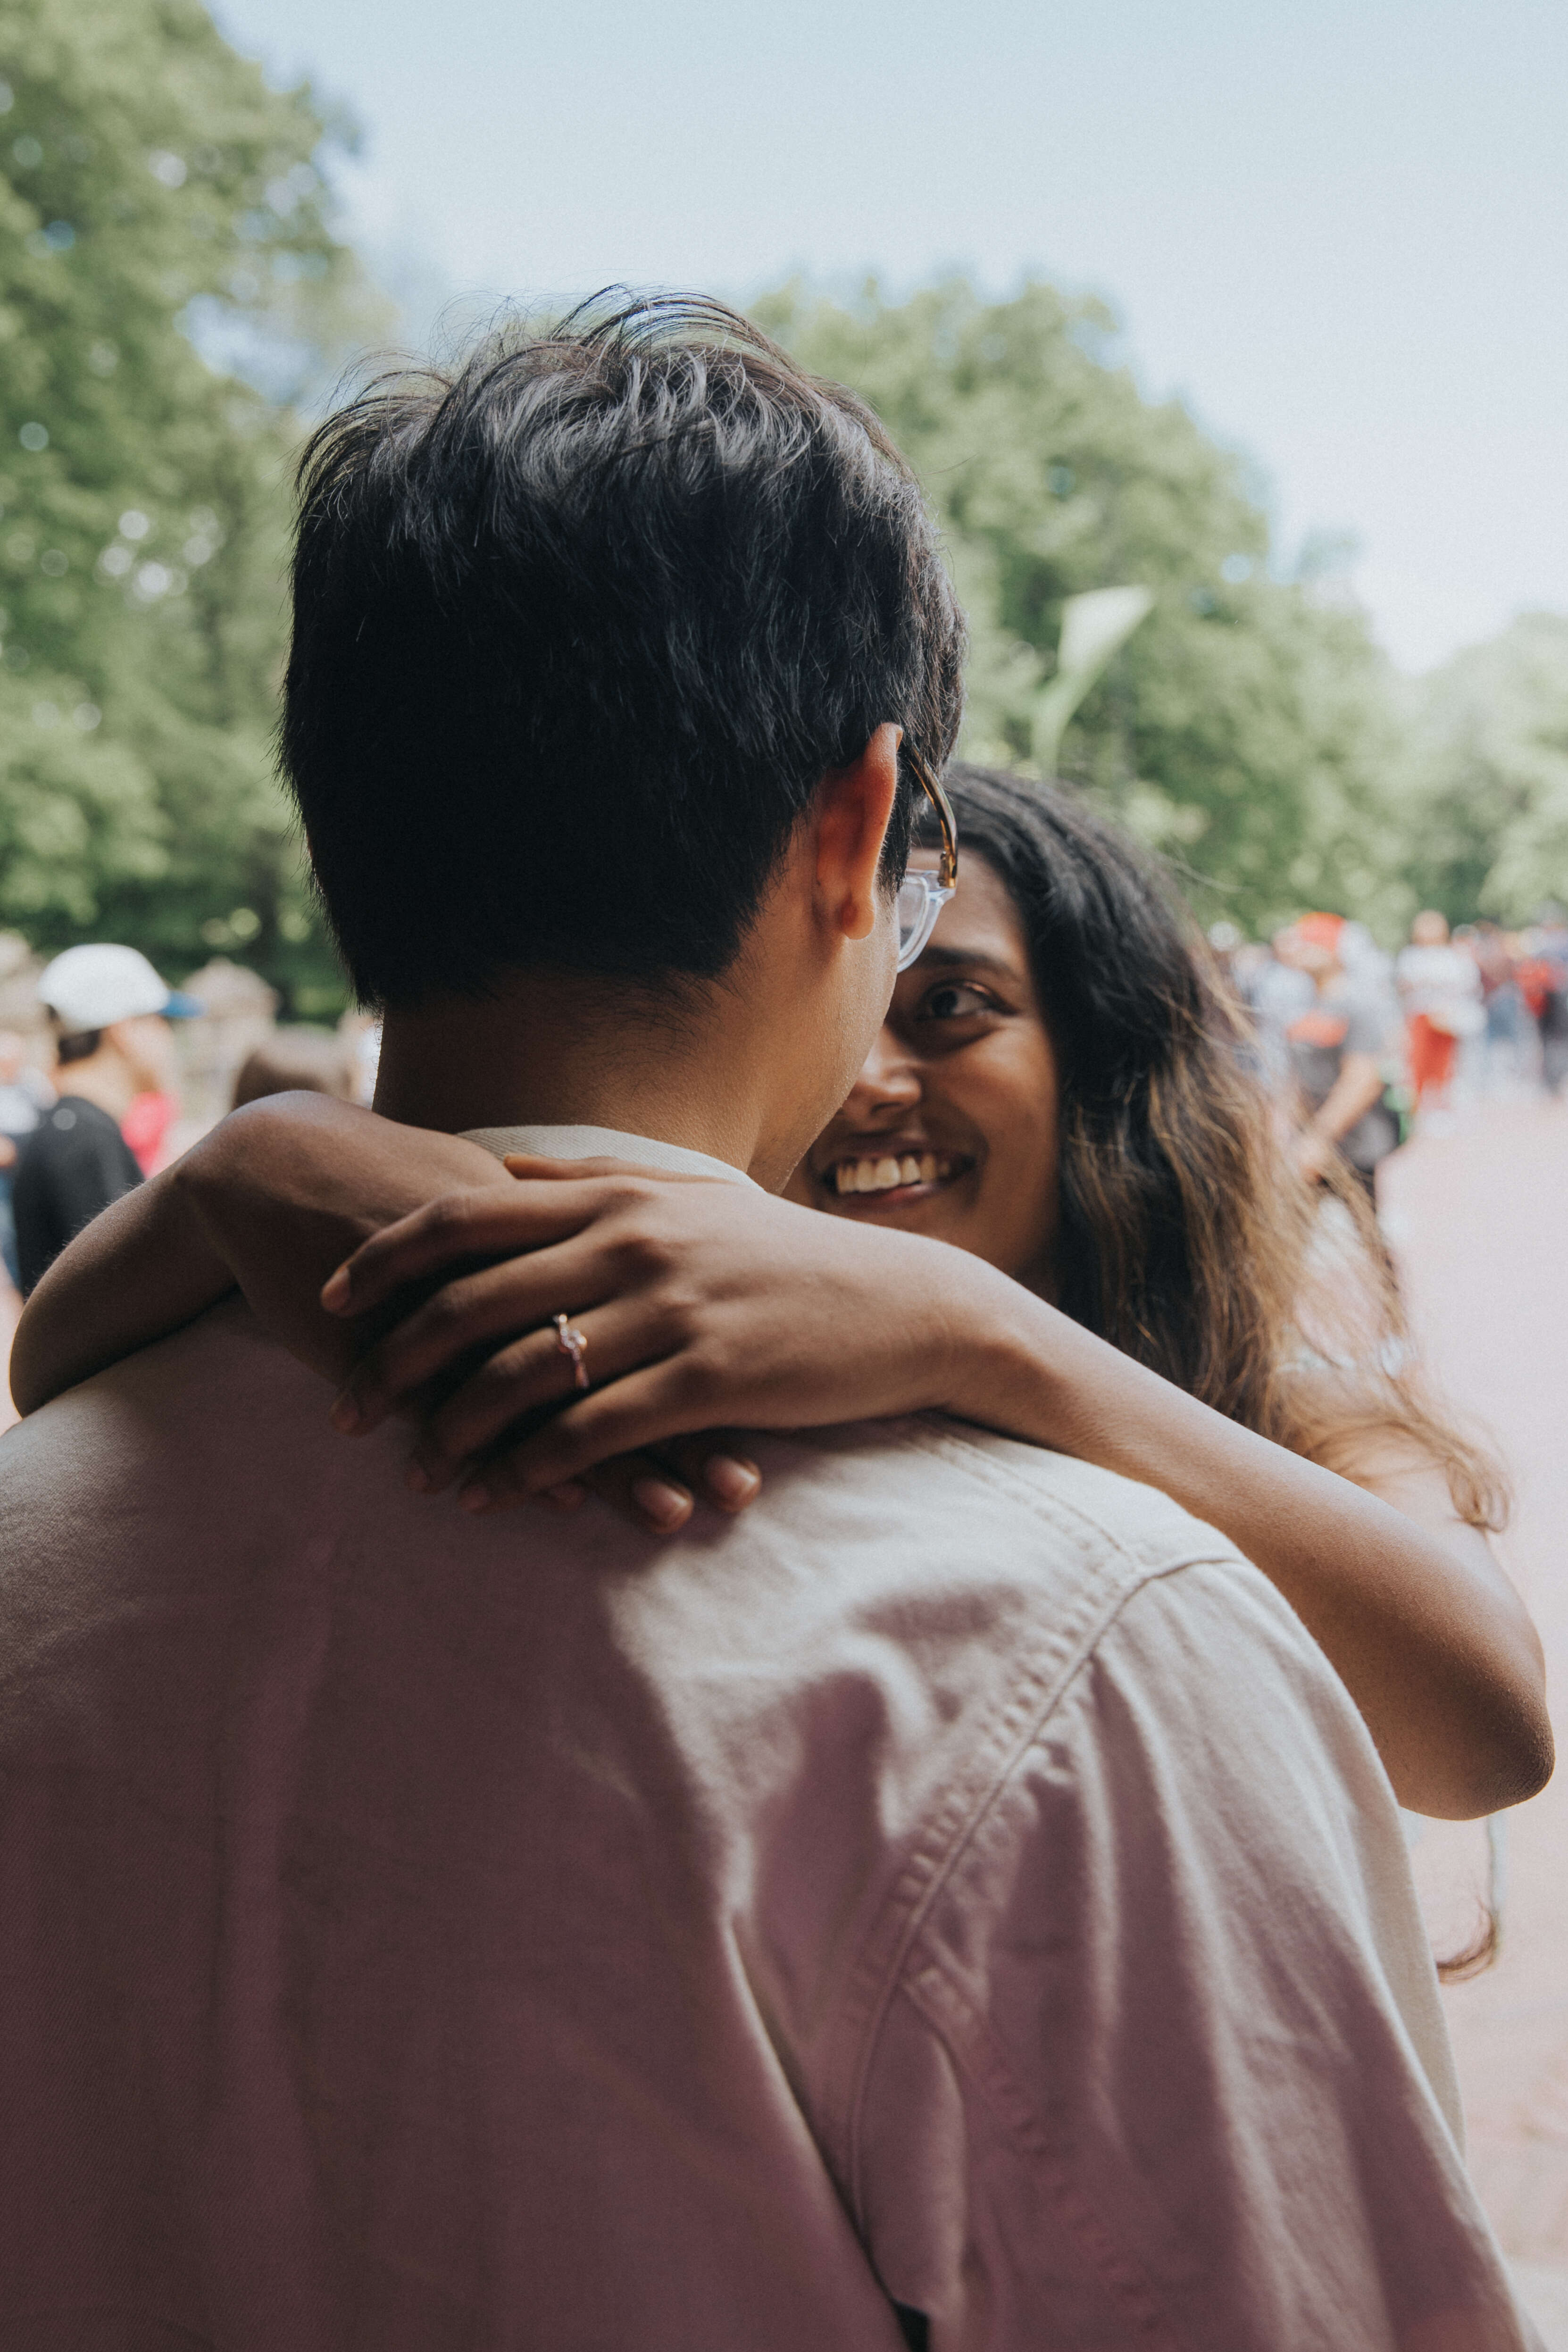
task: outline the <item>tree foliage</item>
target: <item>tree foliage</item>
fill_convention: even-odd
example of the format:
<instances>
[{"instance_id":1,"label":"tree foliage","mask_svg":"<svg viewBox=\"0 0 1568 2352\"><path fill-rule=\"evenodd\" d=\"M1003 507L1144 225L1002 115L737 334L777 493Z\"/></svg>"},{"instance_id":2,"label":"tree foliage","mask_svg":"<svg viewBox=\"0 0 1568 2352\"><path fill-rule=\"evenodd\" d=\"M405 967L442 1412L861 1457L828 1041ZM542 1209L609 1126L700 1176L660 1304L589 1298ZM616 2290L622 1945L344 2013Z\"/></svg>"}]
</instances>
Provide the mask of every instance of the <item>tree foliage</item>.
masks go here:
<instances>
[{"instance_id":1,"label":"tree foliage","mask_svg":"<svg viewBox=\"0 0 1568 2352\"><path fill-rule=\"evenodd\" d=\"M1156 603L1083 703L1061 746L1060 772L1091 788L1143 837L1185 862L1204 911L1263 923L1312 900L1384 921L1403 915L1408 891L1388 861L1385 817L1393 737L1382 664L1361 618L1308 577L1277 577L1258 488L1243 461L1208 438L1180 403L1150 404L1115 358L1115 323L1103 306L1031 283L1014 299L991 304L957 279L889 304L872 285L852 308L787 289L755 306L760 320L817 371L853 385L888 423L939 510L973 641L964 749L973 758L1031 764L1038 696L1051 676L1065 598L1093 588L1142 583Z\"/></svg>"},{"instance_id":2,"label":"tree foliage","mask_svg":"<svg viewBox=\"0 0 1568 2352\"><path fill-rule=\"evenodd\" d=\"M1568 618L1537 613L1523 616L1496 638L1461 653L1408 689L1405 801L1398 816L1413 887L1422 900L1458 921L1481 912L1511 926L1529 922L1545 899L1568 905Z\"/></svg>"},{"instance_id":3,"label":"tree foliage","mask_svg":"<svg viewBox=\"0 0 1568 2352\"><path fill-rule=\"evenodd\" d=\"M229 47L195 0L0 0L0 918L47 948L92 933L132 939L171 969L234 943L284 987L309 997L337 988L330 952L317 934L270 752L280 649L289 457L298 431L287 400L364 314L353 257L335 238L318 152L332 131L307 87L280 94Z\"/></svg>"},{"instance_id":4,"label":"tree foliage","mask_svg":"<svg viewBox=\"0 0 1568 2352\"><path fill-rule=\"evenodd\" d=\"M135 940L173 973L218 951L242 954L305 1011L324 1011L342 985L313 914L270 751L283 643L288 479L302 396L385 324L334 224L324 163L346 135L305 87L279 92L227 46L197 0L0 0L0 920L47 950L91 934ZM1260 926L1314 901L1395 929L1418 897L1509 912L1568 882L1568 782L1564 782L1564 624L1530 624L1495 653L1463 657L1399 723L1364 624L1321 579L1280 574L1257 480L1177 403L1149 403L1118 360L1110 315L1038 283L994 304L955 279L892 303L872 287L850 305L788 288L754 305L758 317L815 368L854 384L887 420L939 509L973 638L965 750L1026 767L1037 760L1065 599L1093 588L1142 583L1155 604L1087 697L1063 739L1059 766L1188 869L1200 909Z\"/></svg>"}]
</instances>

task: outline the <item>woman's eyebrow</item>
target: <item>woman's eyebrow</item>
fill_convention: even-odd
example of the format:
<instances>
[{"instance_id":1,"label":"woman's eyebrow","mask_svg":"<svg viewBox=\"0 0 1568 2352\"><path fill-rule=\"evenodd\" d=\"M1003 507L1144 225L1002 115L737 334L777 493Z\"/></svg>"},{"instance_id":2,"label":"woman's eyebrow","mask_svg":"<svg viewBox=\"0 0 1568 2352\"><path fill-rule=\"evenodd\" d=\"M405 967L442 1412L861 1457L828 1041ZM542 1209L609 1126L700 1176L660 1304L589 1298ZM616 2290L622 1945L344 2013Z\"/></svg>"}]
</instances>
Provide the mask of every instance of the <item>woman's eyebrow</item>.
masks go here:
<instances>
[{"instance_id":1,"label":"woman's eyebrow","mask_svg":"<svg viewBox=\"0 0 1568 2352\"><path fill-rule=\"evenodd\" d=\"M987 971L1018 983L1022 976L1017 967L1007 958L980 950L933 942L922 951L916 969L941 967Z\"/></svg>"}]
</instances>

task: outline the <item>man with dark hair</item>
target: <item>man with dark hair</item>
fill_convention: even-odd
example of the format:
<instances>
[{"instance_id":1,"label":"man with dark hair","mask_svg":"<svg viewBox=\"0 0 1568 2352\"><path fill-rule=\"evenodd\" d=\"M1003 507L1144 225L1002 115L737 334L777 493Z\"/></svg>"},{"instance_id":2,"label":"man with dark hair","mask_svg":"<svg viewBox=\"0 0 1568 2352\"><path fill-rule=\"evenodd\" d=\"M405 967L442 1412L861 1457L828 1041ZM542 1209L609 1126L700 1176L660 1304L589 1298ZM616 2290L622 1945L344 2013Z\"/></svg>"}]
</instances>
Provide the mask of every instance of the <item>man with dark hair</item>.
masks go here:
<instances>
[{"instance_id":1,"label":"man with dark hair","mask_svg":"<svg viewBox=\"0 0 1568 2352\"><path fill-rule=\"evenodd\" d=\"M763 1442L766 1493L746 1516L660 1546L604 1513L475 1519L409 1500L390 1429L345 1447L325 1428L317 1385L232 1304L43 1408L8 1439L0 1496L0 2348L576 2352L1163 2346L1247 2352L1305 2343L1499 2352L1524 2342L1453 2140L1454 2089L1393 1800L1360 1718L1292 1612L1223 1539L1148 1489L985 1433L921 1421ZM381 386L323 430L306 458L284 745L326 902L357 983L386 1010L378 1104L399 1118L507 1148L779 1185L845 1093L941 898L929 876L899 888L915 793L931 797L957 726L960 626L910 477L869 414L713 308L658 305L491 350L449 383ZM563 1373L612 1369L560 1305Z\"/></svg>"},{"instance_id":2,"label":"man with dark hair","mask_svg":"<svg viewBox=\"0 0 1568 2352\"><path fill-rule=\"evenodd\" d=\"M283 745L321 892L355 986L365 999L392 1006L489 992L498 971L539 968L677 988L730 970L760 898L828 771L853 763L883 723L940 767L957 730L962 632L918 488L876 418L847 392L808 379L721 310L669 306L670 323L708 342L663 347L619 328L527 339L482 352L453 383L401 380L375 388L321 429L303 466ZM916 795L908 777L889 819L886 873L903 872ZM641 314L657 334L663 305Z\"/></svg>"}]
</instances>

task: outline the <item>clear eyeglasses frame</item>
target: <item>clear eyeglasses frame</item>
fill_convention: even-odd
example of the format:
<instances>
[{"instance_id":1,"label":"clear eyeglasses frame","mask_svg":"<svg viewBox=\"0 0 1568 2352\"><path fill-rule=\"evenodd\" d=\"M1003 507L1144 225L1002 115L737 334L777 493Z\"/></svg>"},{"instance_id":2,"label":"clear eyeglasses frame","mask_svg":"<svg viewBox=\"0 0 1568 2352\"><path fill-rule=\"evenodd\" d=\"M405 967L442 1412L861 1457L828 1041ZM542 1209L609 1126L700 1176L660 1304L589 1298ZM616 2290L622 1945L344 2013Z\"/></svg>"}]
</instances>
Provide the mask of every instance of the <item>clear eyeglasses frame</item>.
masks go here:
<instances>
[{"instance_id":1,"label":"clear eyeglasses frame","mask_svg":"<svg viewBox=\"0 0 1568 2352\"><path fill-rule=\"evenodd\" d=\"M900 752L934 811L942 838L937 872L920 869L908 872L898 894L899 950L897 970L901 973L912 965L929 943L941 908L954 896L958 861L956 822L946 791L921 755L906 740Z\"/></svg>"}]
</instances>

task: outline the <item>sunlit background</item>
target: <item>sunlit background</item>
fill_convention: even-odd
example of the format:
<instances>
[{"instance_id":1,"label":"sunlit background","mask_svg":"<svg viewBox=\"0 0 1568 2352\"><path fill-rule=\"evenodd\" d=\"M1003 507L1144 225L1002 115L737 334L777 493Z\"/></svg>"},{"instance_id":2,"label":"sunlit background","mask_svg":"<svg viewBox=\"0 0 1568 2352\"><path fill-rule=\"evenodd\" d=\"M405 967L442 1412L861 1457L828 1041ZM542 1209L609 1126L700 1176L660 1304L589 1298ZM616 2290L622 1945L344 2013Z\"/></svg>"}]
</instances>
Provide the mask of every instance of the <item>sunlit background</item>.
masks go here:
<instances>
[{"instance_id":1,"label":"sunlit background","mask_svg":"<svg viewBox=\"0 0 1568 2352\"><path fill-rule=\"evenodd\" d=\"M94 937L133 941L207 1007L186 1043L184 1130L220 1112L240 1056L276 1018L338 1023L348 1003L273 769L291 466L310 421L376 351L451 349L509 302L548 312L614 281L721 293L883 411L936 505L973 635L966 751L1081 783L1174 865L1200 918L1257 939L1308 907L1357 917L1391 950L1423 905L1524 934L1568 889L1568 14L1561 0L1077 0L1077 5L799 0L795 6L383 0L0 0L0 1028L41 1036L36 974L53 950ZM1512 1095L1460 1090L1460 1131L1395 1154L1380 1195L1420 1323L1452 1391L1500 1423L1524 1490L1513 1552L1556 1662L1568 1663L1560 1532L1568 1512L1568 1193L1562 1104L1542 1099L1531 1066ZM1449 1995L1483 2194L1544 2315L1568 2338L1568 1812L1554 1790L1517 1817L1500 1969ZM1075 672L1071 599L1134 590L1115 651Z\"/></svg>"}]
</instances>

